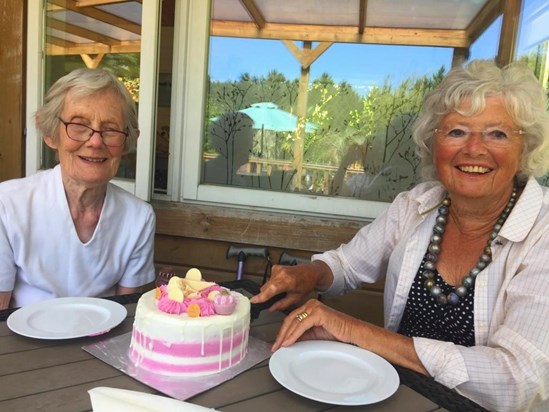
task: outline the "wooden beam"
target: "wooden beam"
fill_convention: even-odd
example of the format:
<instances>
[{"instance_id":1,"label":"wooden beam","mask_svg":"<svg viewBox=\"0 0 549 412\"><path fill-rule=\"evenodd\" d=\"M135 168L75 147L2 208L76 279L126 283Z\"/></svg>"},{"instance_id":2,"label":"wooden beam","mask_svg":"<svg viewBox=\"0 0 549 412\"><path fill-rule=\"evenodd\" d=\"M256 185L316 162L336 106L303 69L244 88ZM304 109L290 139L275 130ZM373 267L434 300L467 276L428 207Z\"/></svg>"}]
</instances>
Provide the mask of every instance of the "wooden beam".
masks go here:
<instances>
[{"instance_id":1,"label":"wooden beam","mask_svg":"<svg viewBox=\"0 0 549 412\"><path fill-rule=\"evenodd\" d=\"M294 41L290 40L282 40L282 42L289 50L294 57L300 62L303 57L303 51L296 45Z\"/></svg>"},{"instance_id":2,"label":"wooden beam","mask_svg":"<svg viewBox=\"0 0 549 412\"><path fill-rule=\"evenodd\" d=\"M156 234L249 244L317 252L335 248L341 244L349 241L366 222L362 220L332 219L325 218L273 212L248 210L233 208L153 200L151 202L157 216L156 227ZM315 236L302 236L307 231Z\"/></svg>"},{"instance_id":3,"label":"wooden beam","mask_svg":"<svg viewBox=\"0 0 549 412\"><path fill-rule=\"evenodd\" d=\"M211 35L217 36L268 39L331 42L348 43L383 44L452 47L470 47L470 42L465 30L425 29L418 29L371 27L366 27L363 34L358 34L356 26L336 26L314 25L279 24L267 23L262 30L257 29L254 23L246 22L212 21L211 30Z\"/></svg>"},{"instance_id":4,"label":"wooden beam","mask_svg":"<svg viewBox=\"0 0 549 412\"><path fill-rule=\"evenodd\" d=\"M141 26L135 23L99 9L92 7L79 7L78 2L71 0L49 0L49 2L55 4L55 5L96 20L103 22L139 35L141 34Z\"/></svg>"},{"instance_id":5,"label":"wooden beam","mask_svg":"<svg viewBox=\"0 0 549 412\"><path fill-rule=\"evenodd\" d=\"M265 27L266 21L260 10L257 6L254 0L240 0L240 2L249 15L252 19L256 25L258 29L262 29Z\"/></svg>"},{"instance_id":6,"label":"wooden beam","mask_svg":"<svg viewBox=\"0 0 549 412\"><path fill-rule=\"evenodd\" d=\"M87 68L93 69L97 68L105 55L106 54L100 53L102 54L98 54L93 57L87 54L82 54L81 57L85 64Z\"/></svg>"},{"instance_id":7,"label":"wooden beam","mask_svg":"<svg viewBox=\"0 0 549 412\"><path fill-rule=\"evenodd\" d=\"M58 46L63 48L67 48L74 47L78 46L78 43L77 43L70 41L54 36L50 35L46 35L46 44L48 44Z\"/></svg>"},{"instance_id":8,"label":"wooden beam","mask_svg":"<svg viewBox=\"0 0 549 412\"><path fill-rule=\"evenodd\" d=\"M360 0L359 7L359 15L358 28L358 32L359 34L363 34L365 29L366 22L367 6L367 0Z\"/></svg>"},{"instance_id":9,"label":"wooden beam","mask_svg":"<svg viewBox=\"0 0 549 412\"><path fill-rule=\"evenodd\" d=\"M116 45L122 43L118 40L98 33L84 28L80 26L75 25L49 17L45 20L47 21L47 26L51 28L91 40L100 43L108 45Z\"/></svg>"},{"instance_id":10,"label":"wooden beam","mask_svg":"<svg viewBox=\"0 0 549 412\"><path fill-rule=\"evenodd\" d=\"M323 54L333 43L331 42L322 42L318 44L315 48L305 48L301 49L294 41L286 40L282 40L283 44L285 45L300 64L302 68L307 68Z\"/></svg>"},{"instance_id":11,"label":"wooden beam","mask_svg":"<svg viewBox=\"0 0 549 412\"><path fill-rule=\"evenodd\" d=\"M503 4L506 0L489 0L472 20L466 29L467 35L471 44L484 32L503 11Z\"/></svg>"},{"instance_id":12,"label":"wooden beam","mask_svg":"<svg viewBox=\"0 0 549 412\"><path fill-rule=\"evenodd\" d=\"M108 5L118 3L124 3L135 2L142 3L142 0L79 0L77 3L77 7L91 7L101 5Z\"/></svg>"},{"instance_id":13,"label":"wooden beam","mask_svg":"<svg viewBox=\"0 0 549 412\"><path fill-rule=\"evenodd\" d=\"M98 43L82 43L72 46L61 47L53 44L46 44L46 55L67 55L98 54L105 53L103 54L112 53L139 53L141 49L140 41L130 41L128 42L121 42L120 44L111 46Z\"/></svg>"},{"instance_id":14,"label":"wooden beam","mask_svg":"<svg viewBox=\"0 0 549 412\"><path fill-rule=\"evenodd\" d=\"M313 49L307 50L302 59L301 62L302 67L306 68L312 65L312 63L318 59L334 42L321 42Z\"/></svg>"},{"instance_id":15,"label":"wooden beam","mask_svg":"<svg viewBox=\"0 0 549 412\"><path fill-rule=\"evenodd\" d=\"M501 30L499 48L498 50L497 63L502 66L509 64L514 58L516 43L518 35L519 22L522 0L505 0L505 5Z\"/></svg>"}]
</instances>

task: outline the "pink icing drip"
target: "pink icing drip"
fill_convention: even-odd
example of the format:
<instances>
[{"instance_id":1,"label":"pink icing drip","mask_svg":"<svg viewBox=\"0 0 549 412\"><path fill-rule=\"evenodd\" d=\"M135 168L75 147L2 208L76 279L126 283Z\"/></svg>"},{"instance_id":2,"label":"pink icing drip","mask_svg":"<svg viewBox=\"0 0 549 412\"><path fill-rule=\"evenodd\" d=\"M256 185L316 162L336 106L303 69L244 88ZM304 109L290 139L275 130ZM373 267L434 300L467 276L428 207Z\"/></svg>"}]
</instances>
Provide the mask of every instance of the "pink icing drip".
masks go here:
<instances>
[{"instance_id":1,"label":"pink icing drip","mask_svg":"<svg viewBox=\"0 0 549 412\"><path fill-rule=\"evenodd\" d=\"M134 330L132 334L133 341L144 348L154 348L154 352L158 354L174 356L175 357L193 357L216 356L222 353L230 352L233 348L237 348L241 346L247 337L245 329L232 336L227 336L220 342L215 340L203 343L199 342L179 343L167 343L158 339L153 339L146 337L138 331Z\"/></svg>"}]
</instances>

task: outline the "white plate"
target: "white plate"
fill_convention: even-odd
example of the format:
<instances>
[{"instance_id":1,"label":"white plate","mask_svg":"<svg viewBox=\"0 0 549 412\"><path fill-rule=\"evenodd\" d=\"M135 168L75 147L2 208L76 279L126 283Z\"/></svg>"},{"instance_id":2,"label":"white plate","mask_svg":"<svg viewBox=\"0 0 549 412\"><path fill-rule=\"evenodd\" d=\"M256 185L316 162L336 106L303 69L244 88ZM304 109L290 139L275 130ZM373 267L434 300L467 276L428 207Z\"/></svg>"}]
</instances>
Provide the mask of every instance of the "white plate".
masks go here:
<instances>
[{"instance_id":1,"label":"white plate","mask_svg":"<svg viewBox=\"0 0 549 412\"><path fill-rule=\"evenodd\" d=\"M8 327L15 333L32 338L47 339L66 339L101 334L120 324L127 317L127 310L123 305L106 299L86 297L64 297L38 302L21 308L12 313L7 320Z\"/></svg>"},{"instance_id":2,"label":"white plate","mask_svg":"<svg viewBox=\"0 0 549 412\"><path fill-rule=\"evenodd\" d=\"M383 400L395 393L399 385L399 376L393 366L383 358L373 353L355 346L335 341L302 341L276 351L270 358L269 367L274 378L282 385L294 392L307 398L326 403L340 405L361 405L375 403Z\"/></svg>"}]
</instances>

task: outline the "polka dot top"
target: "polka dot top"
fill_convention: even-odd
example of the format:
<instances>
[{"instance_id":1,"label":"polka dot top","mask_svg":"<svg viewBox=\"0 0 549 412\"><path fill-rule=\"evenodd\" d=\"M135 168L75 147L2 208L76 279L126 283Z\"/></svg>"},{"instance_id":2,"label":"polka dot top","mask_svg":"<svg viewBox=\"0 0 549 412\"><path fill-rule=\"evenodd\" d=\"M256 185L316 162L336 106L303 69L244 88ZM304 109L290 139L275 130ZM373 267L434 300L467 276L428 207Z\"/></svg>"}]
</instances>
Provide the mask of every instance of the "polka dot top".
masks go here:
<instances>
[{"instance_id":1,"label":"polka dot top","mask_svg":"<svg viewBox=\"0 0 549 412\"><path fill-rule=\"evenodd\" d=\"M423 271L423 266L426 260L424 257L410 290L403 316L398 330L401 334L412 337L422 337L451 342L459 345L470 346L475 345L474 334L474 287L463 297L459 301L455 306L450 304L440 305L424 286L425 280L422 275ZM442 288L443 293L447 294L454 290L454 287L446 283L435 268L435 283Z\"/></svg>"}]
</instances>

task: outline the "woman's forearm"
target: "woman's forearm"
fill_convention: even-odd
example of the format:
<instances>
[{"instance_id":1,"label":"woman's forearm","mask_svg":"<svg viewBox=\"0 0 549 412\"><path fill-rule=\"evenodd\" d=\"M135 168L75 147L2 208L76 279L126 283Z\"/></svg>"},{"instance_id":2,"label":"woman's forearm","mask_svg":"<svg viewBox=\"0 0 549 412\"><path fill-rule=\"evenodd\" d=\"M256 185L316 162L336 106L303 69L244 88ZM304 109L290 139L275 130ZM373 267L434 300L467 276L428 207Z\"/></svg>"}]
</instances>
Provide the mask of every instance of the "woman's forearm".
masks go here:
<instances>
[{"instance_id":1,"label":"woman's forearm","mask_svg":"<svg viewBox=\"0 0 549 412\"><path fill-rule=\"evenodd\" d=\"M425 375L429 375L420 360L415 350L413 339L409 337L396 333L375 325L363 321L357 320L358 324L351 328L351 343L375 353L394 364L405 367Z\"/></svg>"},{"instance_id":2,"label":"woman's forearm","mask_svg":"<svg viewBox=\"0 0 549 412\"><path fill-rule=\"evenodd\" d=\"M315 287L317 291L325 291L330 288L333 282L334 277L330 267L324 262L320 260L316 260L312 262L312 266L315 267L317 275L317 279Z\"/></svg>"},{"instance_id":3,"label":"woman's forearm","mask_svg":"<svg viewBox=\"0 0 549 412\"><path fill-rule=\"evenodd\" d=\"M5 309L9 308L9 304L11 299L12 292L10 291L8 292L0 292L0 309Z\"/></svg>"}]
</instances>

